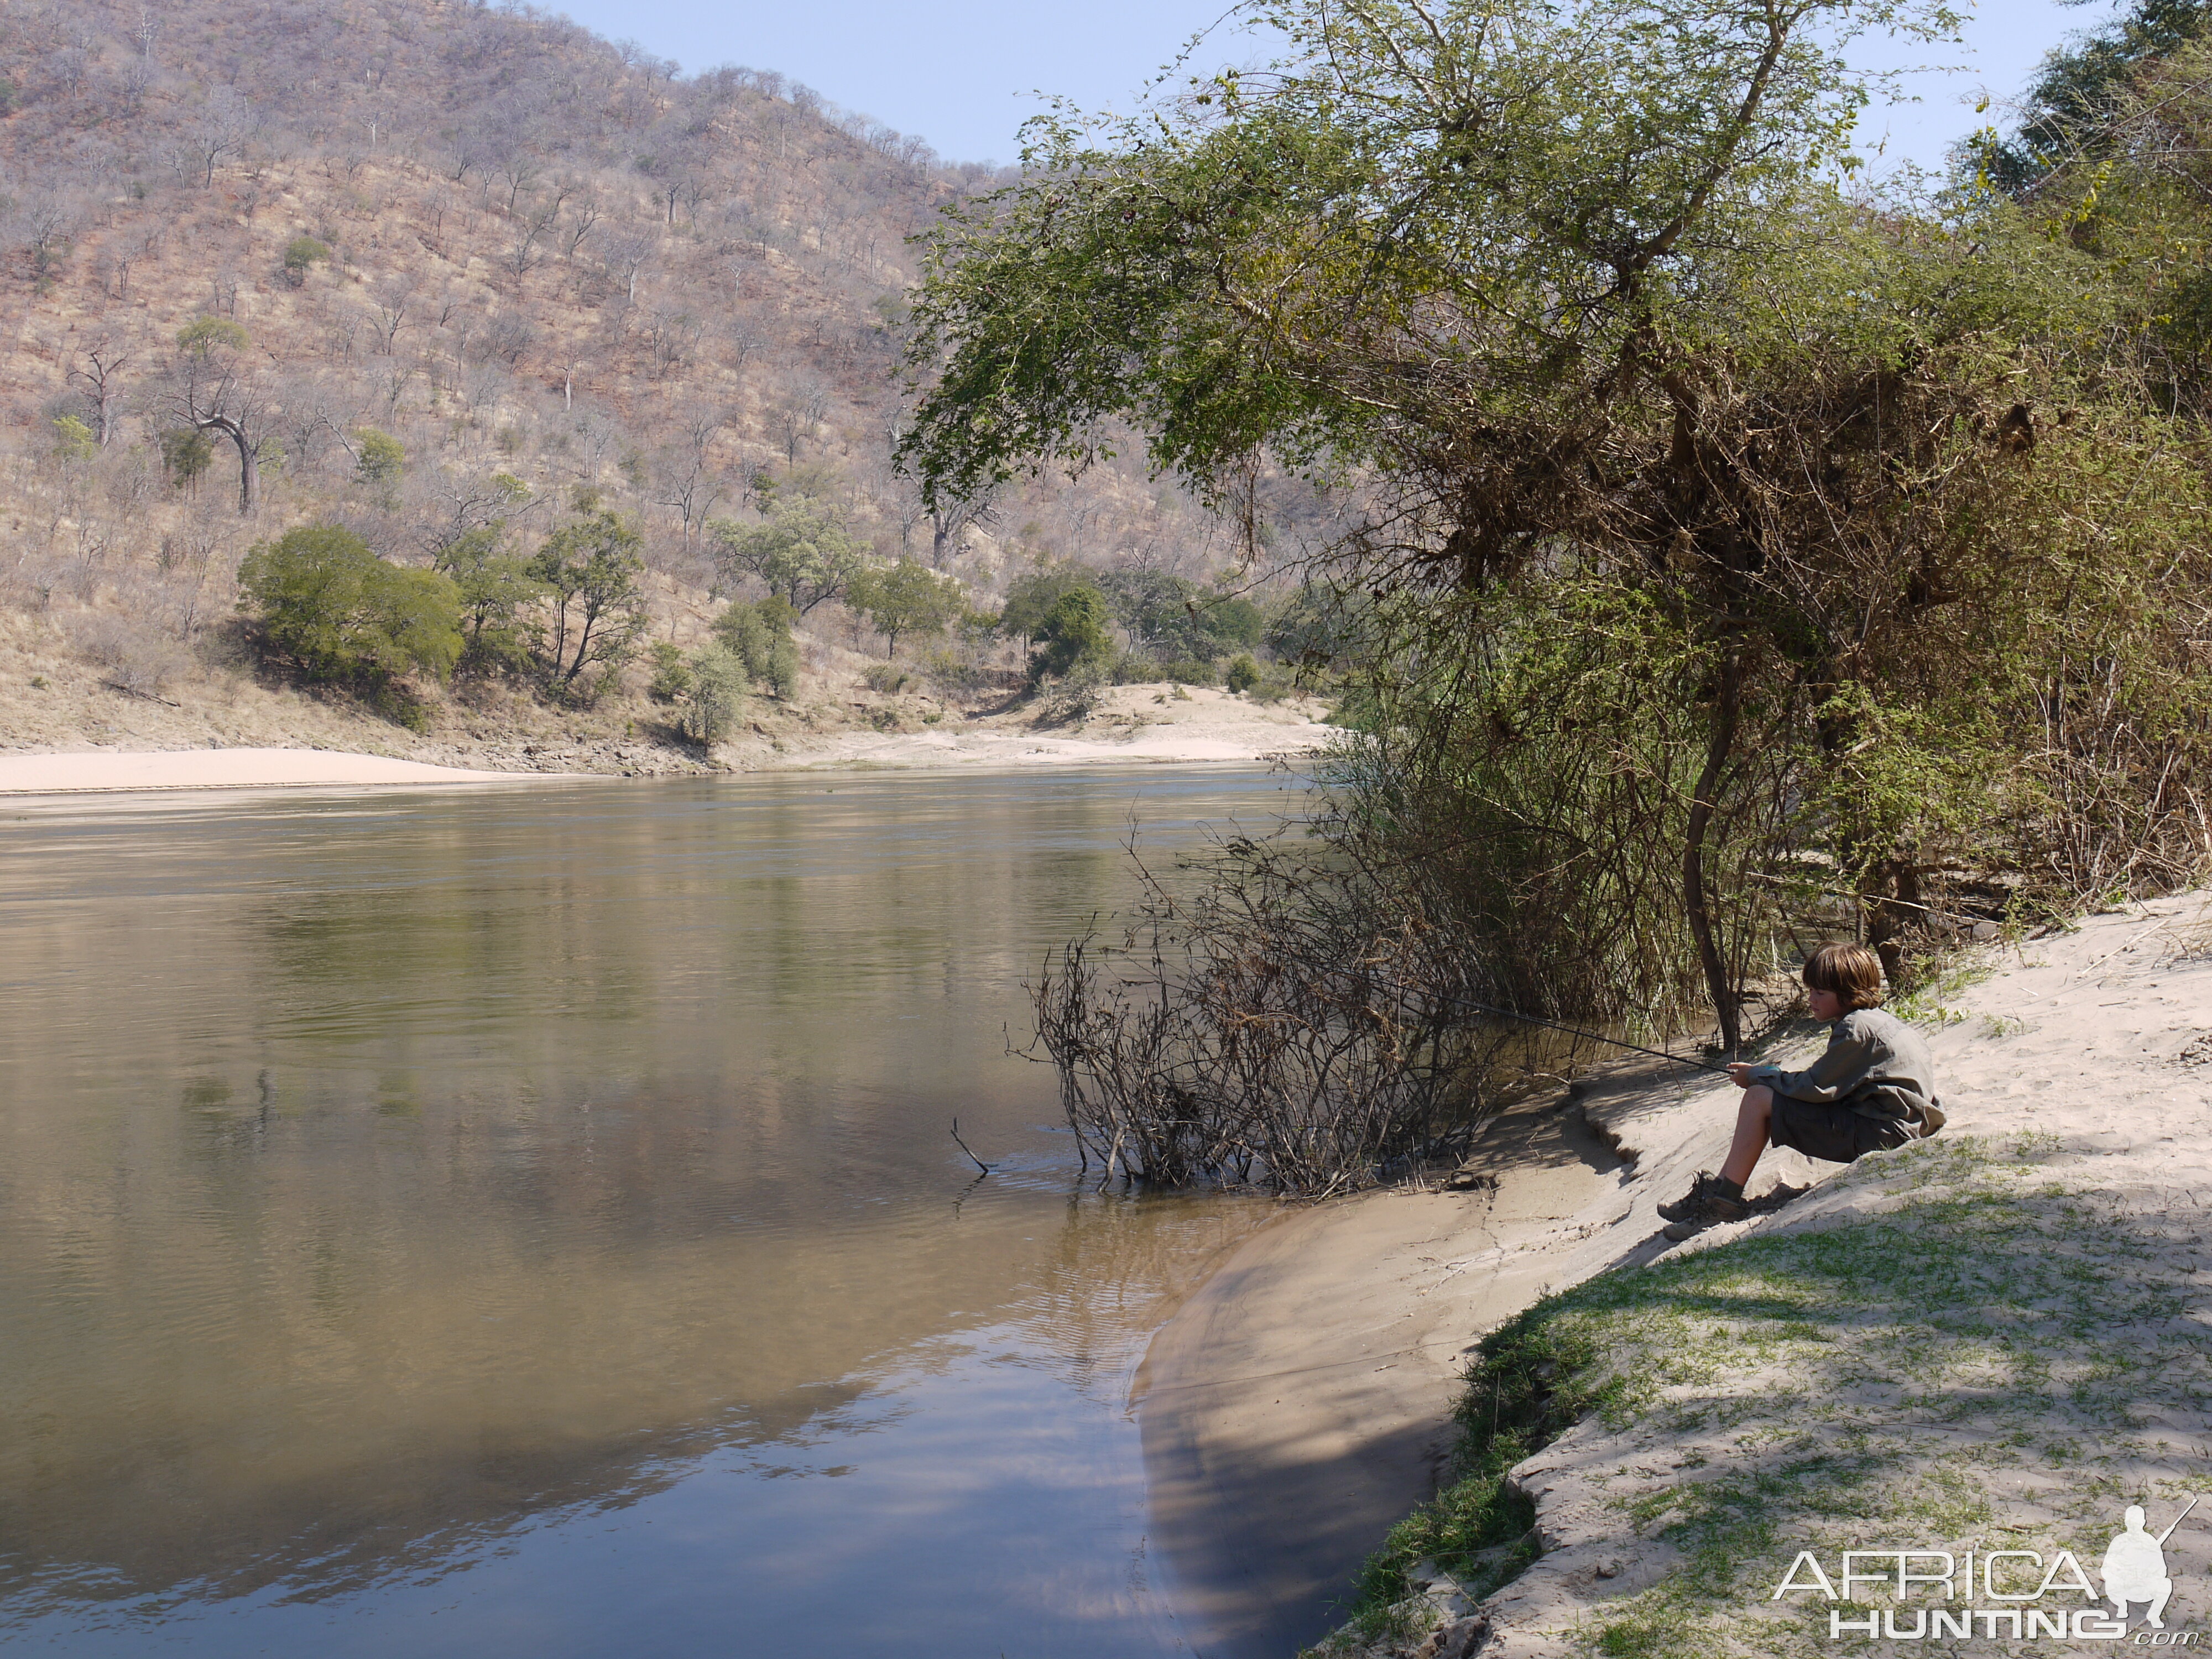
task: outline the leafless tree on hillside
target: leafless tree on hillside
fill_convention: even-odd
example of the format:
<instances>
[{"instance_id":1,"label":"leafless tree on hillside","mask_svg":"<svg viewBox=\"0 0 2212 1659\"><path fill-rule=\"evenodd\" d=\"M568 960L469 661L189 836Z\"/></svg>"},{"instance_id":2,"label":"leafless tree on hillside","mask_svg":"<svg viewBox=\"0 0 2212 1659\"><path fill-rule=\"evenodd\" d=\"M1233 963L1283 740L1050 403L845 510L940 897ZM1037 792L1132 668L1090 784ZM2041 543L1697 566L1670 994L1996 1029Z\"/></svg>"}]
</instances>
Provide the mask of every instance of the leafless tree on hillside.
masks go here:
<instances>
[{"instance_id":1,"label":"leafless tree on hillside","mask_svg":"<svg viewBox=\"0 0 2212 1659\"><path fill-rule=\"evenodd\" d=\"M403 275L387 278L372 291L372 309L366 319L376 337L379 354L389 356L393 355L398 337L414 316L419 286L418 278Z\"/></svg>"},{"instance_id":2,"label":"leafless tree on hillside","mask_svg":"<svg viewBox=\"0 0 2212 1659\"><path fill-rule=\"evenodd\" d=\"M504 153L495 170L497 179L507 187L505 210L510 216L516 213L520 195L536 181L544 172L544 161L532 136L519 132L510 135Z\"/></svg>"},{"instance_id":3,"label":"leafless tree on hillside","mask_svg":"<svg viewBox=\"0 0 2212 1659\"><path fill-rule=\"evenodd\" d=\"M204 105L186 127L180 153L202 188L211 188L216 168L225 157L237 155L258 130L261 119L253 106L232 87L218 85L210 91Z\"/></svg>"},{"instance_id":4,"label":"leafless tree on hillside","mask_svg":"<svg viewBox=\"0 0 2212 1659\"><path fill-rule=\"evenodd\" d=\"M542 263L547 255L544 244L556 226L561 205L557 198L550 203L535 203L515 221L514 243L505 260L507 268L517 276L525 274Z\"/></svg>"},{"instance_id":5,"label":"leafless tree on hillside","mask_svg":"<svg viewBox=\"0 0 2212 1659\"><path fill-rule=\"evenodd\" d=\"M889 520L897 531L901 556L910 555L915 531L927 515L918 488L894 467L891 459L900 429L895 422L883 433L881 447L871 456L861 475L860 488L876 514Z\"/></svg>"},{"instance_id":6,"label":"leafless tree on hillside","mask_svg":"<svg viewBox=\"0 0 2212 1659\"><path fill-rule=\"evenodd\" d=\"M82 88L91 59L90 55L82 46L73 44L53 55L49 61L49 66L57 83L68 96L75 98Z\"/></svg>"},{"instance_id":7,"label":"leafless tree on hillside","mask_svg":"<svg viewBox=\"0 0 2212 1659\"><path fill-rule=\"evenodd\" d=\"M113 436L122 392L121 374L136 353L133 346L103 332L78 349L82 365L70 369L67 379L82 386L95 414L94 430L97 444L106 449Z\"/></svg>"},{"instance_id":8,"label":"leafless tree on hillside","mask_svg":"<svg viewBox=\"0 0 2212 1659\"><path fill-rule=\"evenodd\" d=\"M929 513L933 537L931 559L933 568L943 569L949 558L964 547L964 534L969 529L986 527L994 516L994 492L987 490L973 497L941 505Z\"/></svg>"},{"instance_id":9,"label":"leafless tree on hillside","mask_svg":"<svg viewBox=\"0 0 2212 1659\"><path fill-rule=\"evenodd\" d=\"M800 445L813 435L826 413L830 403L827 391L819 381L808 376L795 383L780 397L769 412L769 430L786 453L787 465L796 465Z\"/></svg>"},{"instance_id":10,"label":"leafless tree on hillside","mask_svg":"<svg viewBox=\"0 0 2212 1659\"><path fill-rule=\"evenodd\" d=\"M740 319L732 321L723 336L727 349L726 361L732 372L741 374L747 362L769 343L765 336L756 327Z\"/></svg>"},{"instance_id":11,"label":"leafless tree on hillside","mask_svg":"<svg viewBox=\"0 0 2212 1659\"><path fill-rule=\"evenodd\" d=\"M712 463L711 450L727 423L726 411L709 405L696 405L684 412L679 422L680 438L662 449L655 471L659 490L655 501L679 511L687 550L696 550L705 521L723 495L725 485L720 471Z\"/></svg>"},{"instance_id":12,"label":"leafless tree on hillside","mask_svg":"<svg viewBox=\"0 0 2212 1659\"><path fill-rule=\"evenodd\" d=\"M622 289L626 304L635 304L639 277L656 246L655 239L632 233L605 242L601 261L610 284Z\"/></svg>"},{"instance_id":13,"label":"leafless tree on hillside","mask_svg":"<svg viewBox=\"0 0 2212 1659\"><path fill-rule=\"evenodd\" d=\"M563 256L573 260L583 241L601 219L603 210L596 193L579 184L572 186L568 194L568 220L559 234Z\"/></svg>"},{"instance_id":14,"label":"leafless tree on hillside","mask_svg":"<svg viewBox=\"0 0 2212 1659\"><path fill-rule=\"evenodd\" d=\"M513 475L499 474L498 478L474 474L441 475L432 483L428 495L439 511L421 534L422 550L433 559L471 531L520 515L533 514L548 503L545 496L518 493Z\"/></svg>"},{"instance_id":15,"label":"leafless tree on hillside","mask_svg":"<svg viewBox=\"0 0 2212 1659\"><path fill-rule=\"evenodd\" d=\"M108 85L108 99L116 114L125 120L136 121L143 115L147 94L154 82L155 73L153 65L142 59L136 59L125 64Z\"/></svg>"},{"instance_id":16,"label":"leafless tree on hillside","mask_svg":"<svg viewBox=\"0 0 2212 1659\"><path fill-rule=\"evenodd\" d=\"M619 427L602 413L588 410L575 418L572 427L576 456L575 470L580 481L588 485L596 483L603 470L607 455L619 444L623 434Z\"/></svg>"},{"instance_id":17,"label":"leafless tree on hillside","mask_svg":"<svg viewBox=\"0 0 2212 1659\"><path fill-rule=\"evenodd\" d=\"M487 353L500 359L511 368L519 367L522 359L537 342L537 331L526 316L519 313L506 313L492 319L481 334Z\"/></svg>"},{"instance_id":18,"label":"leafless tree on hillside","mask_svg":"<svg viewBox=\"0 0 2212 1659\"><path fill-rule=\"evenodd\" d=\"M687 362L696 349L703 331L703 324L688 311L666 309L657 305L648 309L640 333L647 349L648 371L655 380L664 379Z\"/></svg>"},{"instance_id":19,"label":"leafless tree on hillside","mask_svg":"<svg viewBox=\"0 0 2212 1659\"><path fill-rule=\"evenodd\" d=\"M446 164L451 170L448 175L455 183L465 183L469 172L485 166L494 147L473 125L465 123L454 130L448 138L445 157Z\"/></svg>"},{"instance_id":20,"label":"leafless tree on hillside","mask_svg":"<svg viewBox=\"0 0 2212 1659\"><path fill-rule=\"evenodd\" d=\"M41 191L29 197L20 210L18 238L31 260L33 276L41 285L52 281L65 260L77 233L81 216L80 203L59 192Z\"/></svg>"}]
</instances>

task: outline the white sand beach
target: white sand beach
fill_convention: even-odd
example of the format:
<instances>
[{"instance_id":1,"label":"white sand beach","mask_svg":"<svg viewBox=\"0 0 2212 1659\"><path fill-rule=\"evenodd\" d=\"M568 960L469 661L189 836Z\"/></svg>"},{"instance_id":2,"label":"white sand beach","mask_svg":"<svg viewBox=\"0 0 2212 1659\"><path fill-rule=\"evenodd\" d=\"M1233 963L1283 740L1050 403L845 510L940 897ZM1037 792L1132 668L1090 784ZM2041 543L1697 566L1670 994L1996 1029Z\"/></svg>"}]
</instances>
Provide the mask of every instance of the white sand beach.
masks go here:
<instances>
[{"instance_id":1,"label":"white sand beach","mask_svg":"<svg viewBox=\"0 0 2212 1659\"><path fill-rule=\"evenodd\" d=\"M309 749L238 748L137 751L97 750L43 754L0 754L0 795L53 795L156 791L320 787L372 787L511 783L562 775L477 770L434 765L379 756Z\"/></svg>"}]
</instances>

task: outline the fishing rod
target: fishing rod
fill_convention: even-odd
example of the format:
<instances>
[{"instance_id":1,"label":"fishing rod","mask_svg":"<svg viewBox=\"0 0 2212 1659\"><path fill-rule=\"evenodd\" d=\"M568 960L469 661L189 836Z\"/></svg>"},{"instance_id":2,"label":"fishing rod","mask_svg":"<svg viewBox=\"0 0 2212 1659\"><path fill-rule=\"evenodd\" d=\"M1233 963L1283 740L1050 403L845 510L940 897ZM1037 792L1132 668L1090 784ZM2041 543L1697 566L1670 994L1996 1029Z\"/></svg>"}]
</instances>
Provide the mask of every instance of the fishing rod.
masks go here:
<instances>
[{"instance_id":1,"label":"fishing rod","mask_svg":"<svg viewBox=\"0 0 2212 1659\"><path fill-rule=\"evenodd\" d=\"M1434 993L1439 999L1490 1015L1543 1028L1717 1074L1729 1075L1727 1068L1549 1020L1494 1006L1469 999Z\"/></svg>"}]
</instances>

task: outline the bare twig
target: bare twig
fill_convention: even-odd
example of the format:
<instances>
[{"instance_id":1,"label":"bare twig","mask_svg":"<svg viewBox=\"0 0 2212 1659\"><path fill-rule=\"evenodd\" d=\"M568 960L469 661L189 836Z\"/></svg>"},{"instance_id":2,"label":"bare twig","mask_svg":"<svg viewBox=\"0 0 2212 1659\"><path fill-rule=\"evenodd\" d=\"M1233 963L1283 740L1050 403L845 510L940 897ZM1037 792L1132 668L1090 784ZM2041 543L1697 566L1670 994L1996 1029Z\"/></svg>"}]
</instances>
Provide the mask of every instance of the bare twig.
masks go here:
<instances>
[{"instance_id":1,"label":"bare twig","mask_svg":"<svg viewBox=\"0 0 2212 1659\"><path fill-rule=\"evenodd\" d=\"M981 1176L988 1176L992 1172L992 1167L987 1164L976 1156L960 1136L957 1127L957 1120L956 1115L952 1121L951 1130L951 1136L961 1149L975 1164L981 1173Z\"/></svg>"}]
</instances>

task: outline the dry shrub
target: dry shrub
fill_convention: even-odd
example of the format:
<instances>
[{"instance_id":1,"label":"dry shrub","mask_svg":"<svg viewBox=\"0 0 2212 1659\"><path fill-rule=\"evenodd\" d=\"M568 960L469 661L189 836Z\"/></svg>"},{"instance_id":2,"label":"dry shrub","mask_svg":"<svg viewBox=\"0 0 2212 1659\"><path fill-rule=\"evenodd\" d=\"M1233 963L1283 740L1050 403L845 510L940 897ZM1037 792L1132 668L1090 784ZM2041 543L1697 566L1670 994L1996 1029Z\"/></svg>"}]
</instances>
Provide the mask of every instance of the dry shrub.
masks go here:
<instances>
[{"instance_id":1,"label":"dry shrub","mask_svg":"<svg viewBox=\"0 0 2212 1659\"><path fill-rule=\"evenodd\" d=\"M1139 863L1141 894L1120 946L1083 939L1063 948L1033 988L1039 1040L1058 1069L1066 1112L1087 1160L1095 1154L1112 1176L1167 1186L1203 1181L1255 1182L1278 1192L1321 1196L1375 1181L1391 1160L1431 1154L1461 1138L1484 1105L1480 1082L1504 1039L1480 1024L1468 1004L1480 998L1419 886L1345 859L1302 857L1279 838L1226 841L1194 897L1177 897Z\"/></svg>"},{"instance_id":2,"label":"dry shrub","mask_svg":"<svg viewBox=\"0 0 2212 1659\"><path fill-rule=\"evenodd\" d=\"M189 657L174 639L131 617L114 614L98 614L85 619L70 630L76 650L98 668L106 684L136 696L155 697L189 665Z\"/></svg>"}]
</instances>

